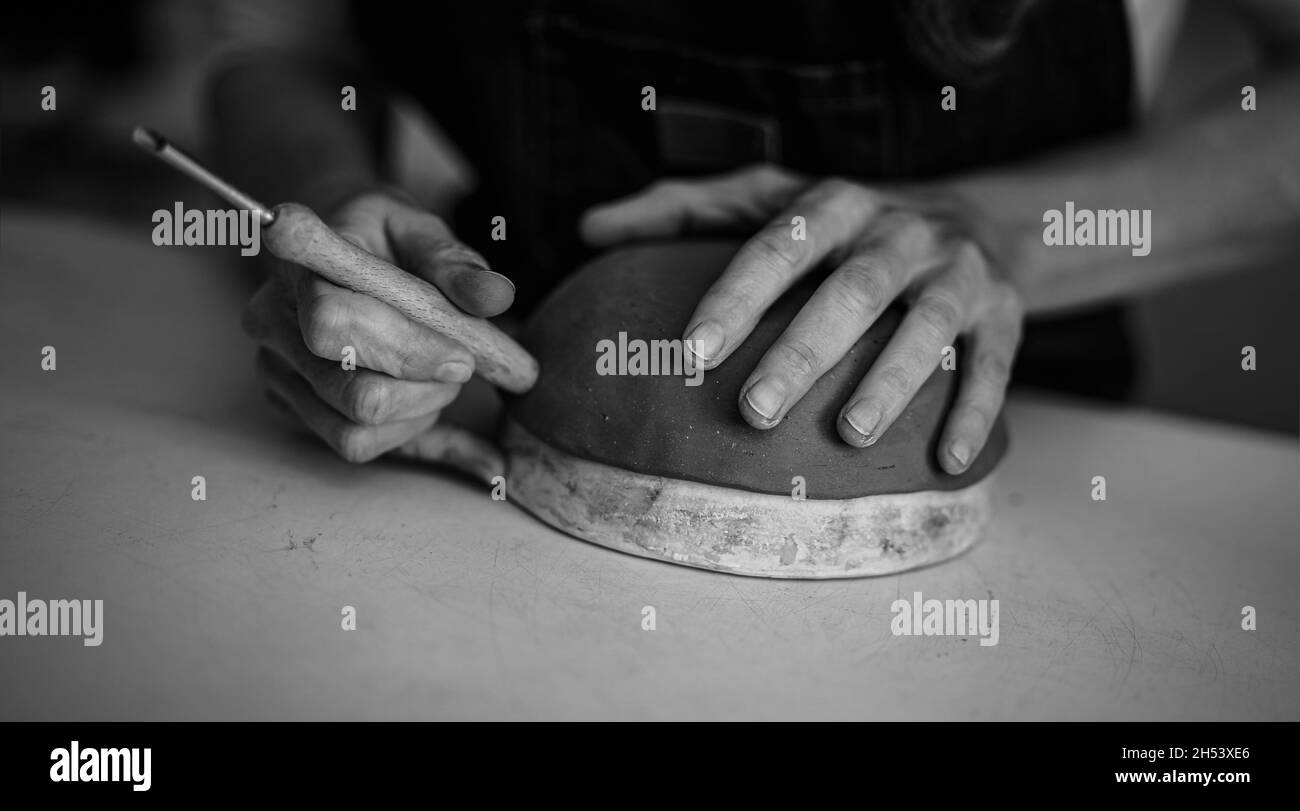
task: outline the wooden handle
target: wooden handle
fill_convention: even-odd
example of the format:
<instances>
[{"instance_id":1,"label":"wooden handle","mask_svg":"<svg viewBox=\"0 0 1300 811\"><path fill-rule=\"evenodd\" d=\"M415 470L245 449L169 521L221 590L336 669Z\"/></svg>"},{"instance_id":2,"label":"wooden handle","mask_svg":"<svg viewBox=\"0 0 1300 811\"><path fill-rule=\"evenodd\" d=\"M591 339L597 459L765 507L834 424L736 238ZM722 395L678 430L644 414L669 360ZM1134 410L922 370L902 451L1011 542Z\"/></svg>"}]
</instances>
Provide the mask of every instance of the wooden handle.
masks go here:
<instances>
[{"instance_id":1,"label":"wooden handle","mask_svg":"<svg viewBox=\"0 0 1300 811\"><path fill-rule=\"evenodd\" d=\"M289 202L274 207L275 220L264 229L263 238L272 253L279 258L309 268L332 282L383 301L413 320L462 343L475 356L477 372L490 382L513 393L524 393L536 382L538 362L513 340L486 320L467 315L450 302L435 286L363 250L339 236L324 224L312 210L300 204Z\"/></svg>"}]
</instances>

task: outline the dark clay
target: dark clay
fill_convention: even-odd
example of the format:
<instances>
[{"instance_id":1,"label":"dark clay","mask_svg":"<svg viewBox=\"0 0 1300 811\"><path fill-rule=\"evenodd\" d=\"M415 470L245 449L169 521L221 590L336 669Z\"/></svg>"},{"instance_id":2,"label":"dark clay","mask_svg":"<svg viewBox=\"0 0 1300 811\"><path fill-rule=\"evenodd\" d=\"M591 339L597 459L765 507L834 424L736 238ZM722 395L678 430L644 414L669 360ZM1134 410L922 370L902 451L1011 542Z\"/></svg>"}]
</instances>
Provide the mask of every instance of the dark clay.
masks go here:
<instances>
[{"instance_id":1,"label":"dark clay","mask_svg":"<svg viewBox=\"0 0 1300 811\"><path fill-rule=\"evenodd\" d=\"M539 439L572 455L636 472L771 494L791 495L795 475L805 477L807 498L840 499L871 495L963 488L985 477L1007 451L1007 433L1001 416L981 454L962 475L948 475L934 461L944 418L956 394L960 372L936 370L885 436L868 448L846 445L835 429L842 408L899 323L903 310L890 307L832 370L822 377L777 427L765 431L751 427L739 416L739 391L762 356L816 288L816 279L795 287L768 310L752 334L717 368L706 372L701 386L689 387L681 375L599 375L597 343L626 331L628 340L680 339L697 303L736 252L735 242L677 242L648 244L605 254L565 280L532 315L521 342L541 362L537 386L510 404L510 415Z\"/></svg>"}]
</instances>

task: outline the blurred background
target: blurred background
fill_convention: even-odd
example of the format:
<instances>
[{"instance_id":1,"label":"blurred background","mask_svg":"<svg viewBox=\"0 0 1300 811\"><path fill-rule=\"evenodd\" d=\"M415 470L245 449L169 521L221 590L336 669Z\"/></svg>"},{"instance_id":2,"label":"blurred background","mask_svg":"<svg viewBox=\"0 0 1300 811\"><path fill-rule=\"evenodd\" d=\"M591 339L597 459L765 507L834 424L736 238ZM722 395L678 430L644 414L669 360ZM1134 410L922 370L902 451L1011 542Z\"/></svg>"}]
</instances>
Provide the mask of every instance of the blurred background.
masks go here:
<instances>
[{"instance_id":1,"label":"blurred background","mask_svg":"<svg viewBox=\"0 0 1300 811\"><path fill-rule=\"evenodd\" d=\"M137 123L146 123L202 158L209 150L204 138L203 83L207 68L221 52L227 15L218 0L193 0L185 3L139 0L106 4L84 4L74 13L59 5L31 5L19 15L8 14L0 39L0 208L117 221L145 229L160 200L201 200L198 187L132 146L129 133ZM1300 433L1300 321L1293 309L1300 296L1299 256L1283 267L1263 267L1151 294L1130 308L1140 347L1141 379L1135 399L1138 405L1292 434ZM1146 117L1154 121L1173 116L1212 93L1227 93L1235 100L1255 58L1235 20L1215 3L1188 3L1162 88ZM393 175L434 210L444 210L474 179L425 113L406 101L393 108ZM1240 370L1241 335L1259 350L1257 372ZM41 87L57 87L57 110L41 110Z\"/></svg>"}]
</instances>

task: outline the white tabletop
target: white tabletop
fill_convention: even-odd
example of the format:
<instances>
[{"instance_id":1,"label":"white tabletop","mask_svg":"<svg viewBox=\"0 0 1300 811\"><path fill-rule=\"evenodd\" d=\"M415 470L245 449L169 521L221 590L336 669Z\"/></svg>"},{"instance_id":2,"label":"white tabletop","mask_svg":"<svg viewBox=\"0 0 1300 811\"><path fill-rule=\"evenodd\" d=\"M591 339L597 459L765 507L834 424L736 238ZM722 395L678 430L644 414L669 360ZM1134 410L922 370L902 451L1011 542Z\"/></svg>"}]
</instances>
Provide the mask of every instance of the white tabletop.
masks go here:
<instances>
[{"instance_id":1,"label":"white tabletop","mask_svg":"<svg viewBox=\"0 0 1300 811\"><path fill-rule=\"evenodd\" d=\"M1290 440L1150 413L1018 398L1009 407L1013 450L999 472L995 519L983 544L951 563L891 577L831 582L766 581L705 572L625 556L559 534L470 483L407 462L349 466L310 440L284 432L263 408L251 375L251 345L238 331L240 285L228 251L151 246L147 221L130 228L7 210L0 226L0 372L0 597L104 599L104 644L86 648L77 639L0 637L0 719L840 718L1231 719L1300 718L1300 509L1297 447ZM1001 606L1000 644L983 648L973 638L892 636L890 603L915 591L940 599L997 598ZM41 347L57 349L57 371L40 370ZM194 475L206 477L207 501L190 500ZM1107 501L1090 498L1095 474L1107 477ZM1241 630L1243 605L1258 611L1258 630ZM357 631L340 629L345 604L357 609ZM642 630L642 607L656 607L656 630Z\"/></svg>"}]
</instances>

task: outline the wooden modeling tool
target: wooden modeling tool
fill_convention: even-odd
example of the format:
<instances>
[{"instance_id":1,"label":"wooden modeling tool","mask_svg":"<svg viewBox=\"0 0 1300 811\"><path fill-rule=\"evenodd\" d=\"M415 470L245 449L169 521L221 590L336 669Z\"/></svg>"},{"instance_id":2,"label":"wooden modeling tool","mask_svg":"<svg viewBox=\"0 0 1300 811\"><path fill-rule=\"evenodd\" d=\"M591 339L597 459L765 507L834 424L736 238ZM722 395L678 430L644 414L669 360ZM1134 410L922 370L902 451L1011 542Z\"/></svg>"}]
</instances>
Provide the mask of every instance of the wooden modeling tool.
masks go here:
<instances>
[{"instance_id":1,"label":"wooden modeling tool","mask_svg":"<svg viewBox=\"0 0 1300 811\"><path fill-rule=\"evenodd\" d=\"M307 206L289 201L269 208L222 179L151 129L138 126L133 133L133 142L237 206L255 212L263 229L263 241L277 258L306 267L334 283L385 302L413 320L462 343L475 356L477 373L493 384L516 394L531 388L538 376L538 362L487 320L464 313L433 285L362 249L336 234Z\"/></svg>"}]
</instances>

